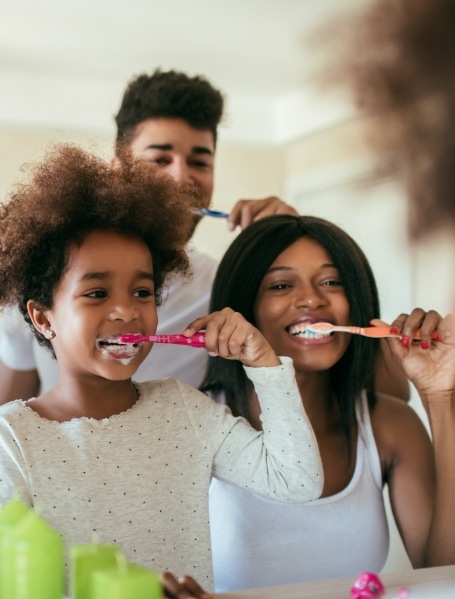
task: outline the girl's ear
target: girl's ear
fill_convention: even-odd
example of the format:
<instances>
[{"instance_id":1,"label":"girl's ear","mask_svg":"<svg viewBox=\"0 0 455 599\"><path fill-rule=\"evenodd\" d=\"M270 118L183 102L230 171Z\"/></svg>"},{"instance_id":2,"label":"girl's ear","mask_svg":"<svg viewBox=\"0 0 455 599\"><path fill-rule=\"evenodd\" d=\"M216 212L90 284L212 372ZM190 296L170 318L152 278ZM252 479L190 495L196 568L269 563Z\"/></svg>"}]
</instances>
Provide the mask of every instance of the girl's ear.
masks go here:
<instances>
[{"instance_id":1,"label":"girl's ear","mask_svg":"<svg viewBox=\"0 0 455 599\"><path fill-rule=\"evenodd\" d=\"M50 330L50 326L51 326L46 313L35 301L29 300L27 303L27 307L28 313L31 319L32 323L36 330L44 336L46 336L46 331Z\"/></svg>"}]
</instances>

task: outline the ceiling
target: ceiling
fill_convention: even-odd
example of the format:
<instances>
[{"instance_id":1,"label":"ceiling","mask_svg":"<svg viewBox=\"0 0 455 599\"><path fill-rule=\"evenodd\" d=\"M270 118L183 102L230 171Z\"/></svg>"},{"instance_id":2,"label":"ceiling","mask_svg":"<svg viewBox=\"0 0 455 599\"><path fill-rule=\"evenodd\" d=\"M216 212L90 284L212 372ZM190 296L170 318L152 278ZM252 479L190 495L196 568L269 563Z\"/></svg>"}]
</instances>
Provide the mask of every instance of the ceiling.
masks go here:
<instances>
[{"instance_id":1,"label":"ceiling","mask_svg":"<svg viewBox=\"0 0 455 599\"><path fill-rule=\"evenodd\" d=\"M290 120L291 106L303 106L301 94L310 89L316 54L305 40L321 24L350 9L364 6L369 0L82 0L73 3L62 0L0 0L0 126L45 127L74 129L113 134L113 116L118 108L124 86L133 75L160 67L164 69L173 68L193 74L204 74L227 95L227 113L222 132L228 138L260 143L275 143L285 140L296 127L295 119ZM311 121L319 120L313 113Z\"/></svg>"}]
</instances>

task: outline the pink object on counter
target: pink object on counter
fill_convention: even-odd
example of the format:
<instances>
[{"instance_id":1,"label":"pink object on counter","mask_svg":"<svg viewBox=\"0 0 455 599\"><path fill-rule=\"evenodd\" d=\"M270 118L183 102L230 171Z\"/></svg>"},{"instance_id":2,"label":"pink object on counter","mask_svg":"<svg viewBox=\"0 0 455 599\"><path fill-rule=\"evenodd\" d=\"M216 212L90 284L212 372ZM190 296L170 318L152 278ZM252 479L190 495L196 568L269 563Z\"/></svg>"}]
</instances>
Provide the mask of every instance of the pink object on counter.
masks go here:
<instances>
[{"instance_id":1,"label":"pink object on counter","mask_svg":"<svg viewBox=\"0 0 455 599\"><path fill-rule=\"evenodd\" d=\"M383 596L385 592L384 586L379 578L376 574L368 572L363 572L355 579L354 584L350 591L352 599L377 599Z\"/></svg>"}]
</instances>

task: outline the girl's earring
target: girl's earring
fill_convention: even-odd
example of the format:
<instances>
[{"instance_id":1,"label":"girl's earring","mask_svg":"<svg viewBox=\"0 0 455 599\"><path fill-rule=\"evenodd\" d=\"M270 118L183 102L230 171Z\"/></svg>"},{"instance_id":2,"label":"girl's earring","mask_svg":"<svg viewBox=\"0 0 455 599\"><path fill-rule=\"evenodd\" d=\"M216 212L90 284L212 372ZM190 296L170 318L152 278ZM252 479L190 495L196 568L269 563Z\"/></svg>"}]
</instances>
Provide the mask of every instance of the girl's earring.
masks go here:
<instances>
[{"instance_id":1,"label":"girl's earring","mask_svg":"<svg viewBox=\"0 0 455 599\"><path fill-rule=\"evenodd\" d=\"M44 336L47 340L51 340L55 335L55 334L51 329L47 329L43 334Z\"/></svg>"}]
</instances>

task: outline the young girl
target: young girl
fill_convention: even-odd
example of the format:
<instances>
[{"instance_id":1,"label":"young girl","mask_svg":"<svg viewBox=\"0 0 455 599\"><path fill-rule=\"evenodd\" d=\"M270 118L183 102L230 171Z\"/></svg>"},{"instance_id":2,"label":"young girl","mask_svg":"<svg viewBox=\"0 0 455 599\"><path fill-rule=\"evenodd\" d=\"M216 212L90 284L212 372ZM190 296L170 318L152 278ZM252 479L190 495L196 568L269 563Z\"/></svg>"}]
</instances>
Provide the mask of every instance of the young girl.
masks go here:
<instances>
[{"instance_id":1,"label":"young girl","mask_svg":"<svg viewBox=\"0 0 455 599\"><path fill-rule=\"evenodd\" d=\"M300 401L290 359L279 359L265 338L241 316L228 309L196 320L188 334L205 328L207 350L229 360L240 360L254 384L263 409L264 433L260 433L193 388L171 378L136 384L130 379L151 349L151 344L120 344L119 336L126 333L154 334L157 326L156 308L166 274L186 270L188 260L183 250L193 224L192 210L201 204L193 192L165 180L157 180L146 163L128 163L115 171L99 160L73 147L57 148L35 171L30 184L20 187L0 214L0 303L17 304L39 341L54 354L60 366L58 383L41 397L14 401L0 408L0 506L18 490L29 505L39 505L42 514L63 536L67 545L90 543L95 534L102 543L119 543L129 560L159 570L193 574L208 589L212 584L207 492L211 475L284 501L308 501L316 498L322 490L322 471L315 438Z\"/></svg>"},{"instance_id":2,"label":"young girl","mask_svg":"<svg viewBox=\"0 0 455 599\"><path fill-rule=\"evenodd\" d=\"M435 469L432 445L423 424L412 409L402 401L372 391L378 340L342 333L326 336L312 334L306 327L317 321L365 326L379 314L379 300L373 275L363 252L347 234L327 221L310 217L275 216L254 224L238 236L221 261L213 289L211 310L229 306L257 326L277 353L292 357L302 401L313 427L319 444L325 475L322 497L308 505L282 505L215 479L210 490L210 517L216 591L222 592L236 589L341 577L356 577L363 570L380 572L388 554L388 529L383 500L383 485L387 482L395 520L414 568L431 563L430 540L439 538L431 533L435 491ZM447 344L450 337L432 344L431 334L437 326L442 338L447 324L436 314L417 310L408 318L402 315L393 325L405 335L401 344L395 338L391 347L424 399L433 424L439 422L438 405L450 415L450 405L444 397L455 389L455 346ZM203 388L226 402L235 414L247 418L258 431L262 426L257 394L238 364L211 357ZM417 327L422 327L421 343L415 345L409 341ZM447 436L448 431L435 437L435 445ZM434 377L436 360L441 368Z\"/></svg>"}]
</instances>

